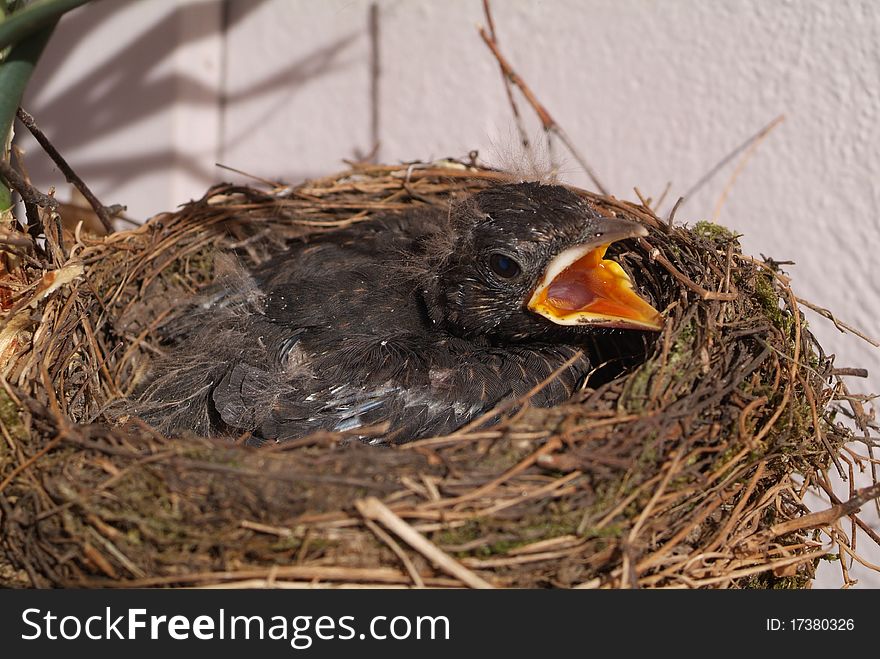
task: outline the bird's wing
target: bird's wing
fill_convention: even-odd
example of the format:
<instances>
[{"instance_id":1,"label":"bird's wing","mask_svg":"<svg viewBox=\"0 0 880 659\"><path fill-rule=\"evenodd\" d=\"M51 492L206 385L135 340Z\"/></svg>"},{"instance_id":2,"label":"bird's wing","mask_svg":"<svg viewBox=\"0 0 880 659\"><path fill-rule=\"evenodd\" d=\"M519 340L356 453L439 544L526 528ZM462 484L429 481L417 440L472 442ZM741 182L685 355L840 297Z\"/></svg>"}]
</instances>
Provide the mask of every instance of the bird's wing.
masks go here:
<instances>
[{"instance_id":1,"label":"bird's wing","mask_svg":"<svg viewBox=\"0 0 880 659\"><path fill-rule=\"evenodd\" d=\"M300 387L277 399L262 421L258 435L268 440L284 441L320 429L347 433L354 437L376 443L399 443L422 437L447 434L491 410L504 401L526 395L563 365L577 350L565 347L541 349L482 349L459 353L435 349L404 359L397 357L386 367L373 356L361 355L359 362L349 354L343 363L338 353L335 359L345 377L323 379L334 384L322 387L309 386L317 381L300 380ZM529 403L542 406L555 404L569 399L587 368L586 359L566 368L532 396ZM355 363L374 365L368 374ZM377 344L387 351L391 342L386 339ZM393 347L392 354L403 349L398 345Z\"/></svg>"}]
</instances>

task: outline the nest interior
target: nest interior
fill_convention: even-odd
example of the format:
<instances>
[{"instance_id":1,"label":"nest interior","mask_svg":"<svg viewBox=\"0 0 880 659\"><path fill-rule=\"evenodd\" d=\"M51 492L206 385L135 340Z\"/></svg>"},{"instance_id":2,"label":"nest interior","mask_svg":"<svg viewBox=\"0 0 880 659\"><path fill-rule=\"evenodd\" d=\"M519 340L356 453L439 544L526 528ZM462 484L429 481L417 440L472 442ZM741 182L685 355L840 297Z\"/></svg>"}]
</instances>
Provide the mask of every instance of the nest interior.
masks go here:
<instances>
[{"instance_id":1,"label":"nest interior","mask_svg":"<svg viewBox=\"0 0 880 659\"><path fill-rule=\"evenodd\" d=\"M453 198L507 177L463 162L401 166L358 166L337 176L267 190L231 185L215 186L201 199L134 229L102 237L65 232L55 217L46 215L46 245L8 246L2 286L0 425L0 583L13 586L368 585L379 586L804 587L828 549L818 532L851 546L835 522L858 507L851 500L817 517L801 501L810 486L827 486L829 466L838 463L851 434L835 417L834 399L845 387L803 320L787 280L774 263L744 256L734 234L709 222L688 229L657 218L647 200L637 204L580 191L601 213L644 223L650 233L618 256L669 319L663 332L631 370L581 391L569 404L540 410L519 399L498 410L499 421L388 449L370 448L327 433L256 450L229 441L165 437L133 418L119 424L107 410L133 391L163 347L156 330L181 302L211 280L217 253L233 251L243 260L261 260L268 246L418 205L446 205ZM865 414L850 396L851 417Z\"/></svg>"}]
</instances>

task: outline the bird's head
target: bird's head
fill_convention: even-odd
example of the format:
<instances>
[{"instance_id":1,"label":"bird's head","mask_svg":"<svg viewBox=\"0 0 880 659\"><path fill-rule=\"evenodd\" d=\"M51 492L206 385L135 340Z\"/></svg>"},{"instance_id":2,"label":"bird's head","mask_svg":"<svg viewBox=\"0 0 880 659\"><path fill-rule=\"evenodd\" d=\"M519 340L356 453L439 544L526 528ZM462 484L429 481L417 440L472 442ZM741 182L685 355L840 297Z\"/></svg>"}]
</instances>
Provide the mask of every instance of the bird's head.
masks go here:
<instances>
[{"instance_id":1,"label":"bird's head","mask_svg":"<svg viewBox=\"0 0 880 659\"><path fill-rule=\"evenodd\" d=\"M618 263L604 258L607 247L616 241L646 235L645 228L633 222L601 216L577 195L562 186L521 183L496 186L477 193L452 209L450 216L454 237L440 274L443 314L450 329L463 336L483 336L494 342L525 341L575 333L594 327L647 330L660 330L663 322L659 312L637 294L628 275Z\"/></svg>"}]
</instances>

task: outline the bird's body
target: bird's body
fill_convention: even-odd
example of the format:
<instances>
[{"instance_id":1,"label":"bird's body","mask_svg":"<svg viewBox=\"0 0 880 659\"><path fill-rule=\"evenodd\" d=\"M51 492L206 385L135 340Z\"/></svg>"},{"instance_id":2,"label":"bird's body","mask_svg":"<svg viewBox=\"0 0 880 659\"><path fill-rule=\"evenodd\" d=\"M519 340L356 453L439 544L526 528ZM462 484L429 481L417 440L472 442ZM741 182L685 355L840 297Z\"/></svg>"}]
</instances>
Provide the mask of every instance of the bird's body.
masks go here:
<instances>
[{"instance_id":1,"label":"bird's body","mask_svg":"<svg viewBox=\"0 0 880 659\"><path fill-rule=\"evenodd\" d=\"M524 308L529 295L534 297L538 279L554 256L596 232L600 222L576 196L560 187L522 184L486 191L452 212L438 209L385 217L293 244L259 267L221 277L192 308L167 327L170 351L155 367L150 383L141 394L137 412L164 431L234 436L250 433L255 442L288 440L319 430L339 431L391 443L451 432L508 399L524 395L546 380L529 401L538 406L553 405L567 400L590 370L590 357L581 350L590 333L586 326L565 327Z\"/></svg>"}]
</instances>

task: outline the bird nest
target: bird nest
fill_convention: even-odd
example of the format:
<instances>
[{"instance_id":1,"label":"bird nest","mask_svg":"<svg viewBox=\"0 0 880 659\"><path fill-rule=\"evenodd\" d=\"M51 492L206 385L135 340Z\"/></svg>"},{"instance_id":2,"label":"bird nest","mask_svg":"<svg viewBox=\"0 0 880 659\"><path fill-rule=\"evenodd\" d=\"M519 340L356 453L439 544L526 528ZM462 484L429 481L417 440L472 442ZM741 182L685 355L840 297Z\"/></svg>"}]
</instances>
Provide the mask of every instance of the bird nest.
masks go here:
<instances>
[{"instance_id":1,"label":"bird nest","mask_svg":"<svg viewBox=\"0 0 880 659\"><path fill-rule=\"evenodd\" d=\"M820 513L809 513L802 499L812 486L828 489L828 466L839 464L851 435L834 417L844 384L805 324L797 300L775 262L743 256L735 234L707 222L689 229L658 218L648 206L578 191L603 215L628 217L648 227L649 236L630 242L618 258L668 318L665 328L626 373L579 392L568 404L546 409L529 406L528 397L504 404L491 417L450 434L389 448L370 447L327 432L257 450L232 439L166 438L138 419L110 413L144 379L152 359L163 352L159 328L192 293L211 281L216 254L233 250L243 261L260 261L275 244L421 205L446 205L454 198L507 177L463 162L357 167L342 174L289 187L214 186L202 199L152 219L140 228L100 237L62 231L58 222L46 215L46 245L29 244L26 232L7 242L2 304L0 415L0 584L38 586L369 586L804 587L832 541L846 551L852 546L837 522L878 492L864 490ZM852 417L868 423L856 397L849 396Z\"/></svg>"}]
</instances>

